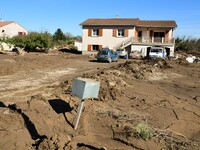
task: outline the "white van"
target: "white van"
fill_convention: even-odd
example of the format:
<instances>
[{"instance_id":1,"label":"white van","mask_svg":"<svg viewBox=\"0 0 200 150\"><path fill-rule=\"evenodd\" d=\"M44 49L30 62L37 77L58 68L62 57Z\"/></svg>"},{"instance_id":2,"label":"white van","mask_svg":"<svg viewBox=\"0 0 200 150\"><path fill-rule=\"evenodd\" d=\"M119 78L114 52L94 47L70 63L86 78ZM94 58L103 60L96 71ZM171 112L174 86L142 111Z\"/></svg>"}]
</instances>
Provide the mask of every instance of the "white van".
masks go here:
<instances>
[{"instance_id":1,"label":"white van","mask_svg":"<svg viewBox=\"0 0 200 150\"><path fill-rule=\"evenodd\" d=\"M149 57L152 58L164 58L166 55L165 49L162 47L151 47L149 54Z\"/></svg>"}]
</instances>

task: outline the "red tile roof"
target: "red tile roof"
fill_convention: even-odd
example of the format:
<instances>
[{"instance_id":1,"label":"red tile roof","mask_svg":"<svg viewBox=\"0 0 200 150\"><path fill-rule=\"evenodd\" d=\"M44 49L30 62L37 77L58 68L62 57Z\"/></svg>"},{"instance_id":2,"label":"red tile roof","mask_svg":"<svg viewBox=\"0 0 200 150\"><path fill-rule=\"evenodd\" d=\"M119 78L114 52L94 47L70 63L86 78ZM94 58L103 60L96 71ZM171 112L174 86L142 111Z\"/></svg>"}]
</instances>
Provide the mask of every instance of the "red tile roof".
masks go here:
<instances>
[{"instance_id":1,"label":"red tile roof","mask_svg":"<svg viewBox=\"0 0 200 150\"><path fill-rule=\"evenodd\" d=\"M105 26L130 26L147 27L169 27L173 28L178 26L174 20L140 20L137 18L119 18L112 18L110 19L88 19L81 23L80 25L85 26L94 26L98 25Z\"/></svg>"},{"instance_id":2,"label":"red tile roof","mask_svg":"<svg viewBox=\"0 0 200 150\"><path fill-rule=\"evenodd\" d=\"M15 21L0 21L0 27L1 27L5 26L14 22Z\"/></svg>"},{"instance_id":3,"label":"red tile roof","mask_svg":"<svg viewBox=\"0 0 200 150\"><path fill-rule=\"evenodd\" d=\"M81 25L98 25L113 26L119 25L121 26L125 26L129 25L133 26L137 24L138 24L139 19L137 18L130 19L120 18L121 19L115 18L111 18L113 19L88 19L80 24Z\"/></svg>"},{"instance_id":4,"label":"red tile roof","mask_svg":"<svg viewBox=\"0 0 200 150\"><path fill-rule=\"evenodd\" d=\"M175 21L173 20L140 20L137 26L142 27L173 27L171 28L177 27L177 25Z\"/></svg>"}]
</instances>

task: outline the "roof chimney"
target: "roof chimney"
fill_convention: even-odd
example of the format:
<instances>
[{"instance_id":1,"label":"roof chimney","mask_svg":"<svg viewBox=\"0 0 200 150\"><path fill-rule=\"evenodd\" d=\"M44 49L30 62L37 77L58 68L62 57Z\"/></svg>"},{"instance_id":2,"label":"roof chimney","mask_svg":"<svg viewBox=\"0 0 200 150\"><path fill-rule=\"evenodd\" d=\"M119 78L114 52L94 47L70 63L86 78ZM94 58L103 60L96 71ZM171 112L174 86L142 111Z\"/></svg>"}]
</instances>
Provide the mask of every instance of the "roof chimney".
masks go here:
<instances>
[{"instance_id":1,"label":"roof chimney","mask_svg":"<svg viewBox=\"0 0 200 150\"><path fill-rule=\"evenodd\" d=\"M116 19L120 18L118 17L120 16L116 15Z\"/></svg>"}]
</instances>

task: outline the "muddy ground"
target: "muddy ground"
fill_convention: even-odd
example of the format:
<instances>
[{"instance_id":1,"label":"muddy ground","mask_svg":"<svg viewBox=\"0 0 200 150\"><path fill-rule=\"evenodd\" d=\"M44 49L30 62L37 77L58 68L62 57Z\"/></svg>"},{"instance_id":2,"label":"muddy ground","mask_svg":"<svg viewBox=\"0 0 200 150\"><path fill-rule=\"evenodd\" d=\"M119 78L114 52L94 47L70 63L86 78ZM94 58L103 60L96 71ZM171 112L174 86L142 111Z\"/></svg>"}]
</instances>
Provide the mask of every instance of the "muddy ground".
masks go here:
<instances>
[{"instance_id":1,"label":"muddy ground","mask_svg":"<svg viewBox=\"0 0 200 150\"><path fill-rule=\"evenodd\" d=\"M182 60L127 60L121 59L117 62L110 63L97 63L93 57L58 52L48 53L49 54L29 53L22 56L16 55L0 55L0 149L17 150L38 149L63 150L87 150L91 149L98 150L130 150L134 149L143 150L159 150L190 149L198 150L200 147L200 64L189 64ZM74 127L80 102L80 99L71 94L72 80L78 77L91 78L100 81L101 85L98 99L89 99L85 100L84 107L77 130L75 132Z\"/></svg>"}]
</instances>

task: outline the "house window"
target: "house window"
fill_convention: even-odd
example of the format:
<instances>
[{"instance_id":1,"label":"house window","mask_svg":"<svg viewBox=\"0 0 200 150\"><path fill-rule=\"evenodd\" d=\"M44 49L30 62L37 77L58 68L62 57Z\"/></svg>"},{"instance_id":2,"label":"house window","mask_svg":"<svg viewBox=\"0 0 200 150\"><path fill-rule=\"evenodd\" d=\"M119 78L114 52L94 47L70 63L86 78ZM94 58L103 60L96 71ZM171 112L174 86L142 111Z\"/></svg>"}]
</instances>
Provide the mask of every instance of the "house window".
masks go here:
<instances>
[{"instance_id":1,"label":"house window","mask_svg":"<svg viewBox=\"0 0 200 150\"><path fill-rule=\"evenodd\" d=\"M142 31L139 31L138 33L138 37L142 37Z\"/></svg>"},{"instance_id":2,"label":"house window","mask_svg":"<svg viewBox=\"0 0 200 150\"><path fill-rule=\"evenodd\" d=\"M96 50L97 51L101 49L102 49L102 45L88 45L88 51L94 50L95 51Z\"/></svg>"},{"instance_id":3,"label":"house window","mask_svg":"<svg viewBox=\"0 0 200 150\"><path fill-rule=\"evenodd\" d=\"M118 29L118 31L117 36L120 37L124 37L125 34L124 29Z\"/></svg>"},{"instance_id":4,"label":"house window","mask_svg":"<svg viewBox=\"0 0 200 150\"><path fill-rule=\"evenodd\" d=\"M25 35L26 35L26 32L18 32L18 36Z\"/></svg>"},{"instance_id":5,"label":"house window","mask_svg":"<svg viewBox=\"0 0 200 150\"><path fill-rule=\"evenodd\" d=\"M18 35L23 35L23 32L18 32Z\"/></svg>"},{"instance_id":6,"label":"house window","mask_svg":"<svg viewBox=\"0 0 200 150\"><path fill-rule=\"evenodd\" d=\"M165 33L163 32L154 32L154 42L162 42L165 35Z\"/></svg>"},{"instance_id":7,"label":"house window","mask_svg":"<svg viewBox=\"0 0 200 150\"><path fill-rule=\"evenodd\" d=\"M98 36L103 36L103 29L102 28L94 29L96 28L92 29L88 29L88 36L95 36L93 37Z\"/></svg>"},{"instance_id":8,"label":"house window","mask_svg":"<svg viewBox=\"0 0 200 150\"><path fill-rule=\"evenodd\" d=\"M99 50L99 45L92 45L92 50Z\"/></svg>"},{"instance_id":9,"label":"house window","mask_svg":"<svg viewBox=\"0 0 200 150\"><path fill-rule=\"evenodd\" d=\"M6 30L2 30L2 33L6 32L4 31Z\"/></svg>"},{"instance_id":10,"label":"house window","mask_svg":"<svg viewBox=\"0 0 200 150\"><path fill-rule=\"evenodd\" d=\"M99 36L99 29L93 29L92 32L92 36Z\"/></svg>"},{"instance_id":11,"label":"house window","mask_svg":"<svg viewBox=\"0 0 200 150\"><path fill-rule=\"evenodd\" d=\"M154 32L154 37L156 37L160 38L164 37L165 33L163 32Z\"/></svg>"}]
</instances>

